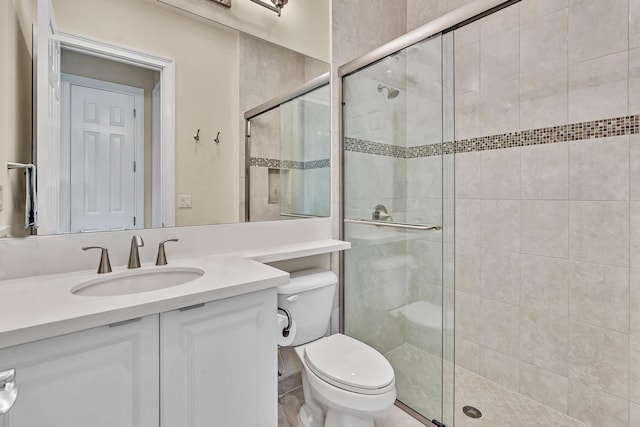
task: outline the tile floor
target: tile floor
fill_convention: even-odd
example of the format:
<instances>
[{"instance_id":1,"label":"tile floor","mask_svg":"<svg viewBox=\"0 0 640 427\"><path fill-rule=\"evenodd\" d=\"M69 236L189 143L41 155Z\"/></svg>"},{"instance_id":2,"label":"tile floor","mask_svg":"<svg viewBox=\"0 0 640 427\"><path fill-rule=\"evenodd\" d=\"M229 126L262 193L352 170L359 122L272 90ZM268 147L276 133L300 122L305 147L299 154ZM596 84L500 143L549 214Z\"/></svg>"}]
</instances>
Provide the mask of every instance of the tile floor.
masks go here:
<instances>
[{"instance_id":1,"label":"tile floor","mask_svg":"<svg viewBox=\"0 0 640 427\"><path fill-rule=\"evenodd\" d=\"M303 397L302 386L295 389L279 397L278 427L300 427L298 421L298 411L304 400ZM388 416L383 420L376 424L376 427L424 427L423 424L408 415L399 408L394 406Z\"/></svg>"},{"instance_id":2,"label":"tile floor","mask_svg":"<svg viewBox=\"0 0 640 427\"><path fill-rule=\"evenodd\" d=\"M456 367L455 386L455 427L589 427L563 413L558 412L463 368ZM385 355L394 367L399 391L398 396L402 401L417 410L427 414L433 414L439 403L434 406L433 401L439 402L441 378L441 361L435 356L409 344L404 344ZM303 402L302 386L279 397L279 427L299 427L297 417L299 409ZM375 427L423 427L423 424L406 414L399 408L394 406L388 417L378 423ZM477 420L464 415L461 408L466 405L473 406L481 410L483 416ZM402 370L403 366L421 366L420 370Z\"/></svg>"},{"instance_id":3,"label":"tile floor","mask_svg":"<svg viewBox=\"0 0 640 427\"><path fill-rule=\"evenodd\" d=\"M507 427L588 427L586 424L517 393L463 368L457 367L455 380L456 388L456 427L492 427L496 426ZM460 412L463 405L469 405L480 409L483 415L478 420L467 417Z\"/></svg>"}]
</instances>

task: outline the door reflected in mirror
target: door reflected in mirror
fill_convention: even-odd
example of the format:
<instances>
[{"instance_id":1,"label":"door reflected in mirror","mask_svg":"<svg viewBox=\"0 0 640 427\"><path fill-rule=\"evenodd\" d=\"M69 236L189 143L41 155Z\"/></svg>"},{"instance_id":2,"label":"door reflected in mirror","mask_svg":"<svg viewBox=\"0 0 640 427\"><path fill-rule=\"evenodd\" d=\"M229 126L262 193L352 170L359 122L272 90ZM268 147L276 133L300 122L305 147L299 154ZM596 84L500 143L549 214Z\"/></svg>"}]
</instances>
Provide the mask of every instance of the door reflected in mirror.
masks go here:
<instances>
[{"instance_id":1,"label":"door reflected in mirror","mask_svg":"<svg viewBox=\"0 0 640 427\"><path fill-rule=\"evenodd\" d=\"M10 162L34 166L38 181L30 198L30 186L24 169L12 169L0 175L0 237L101 231L283 219L286 215L327 216L330 207L328 165L330 116L328 88L313 100L291 99L288 116L292 124L277 122L272 125L288 127L285 133L270 132L276 147L290 150L272 154L283 165L303 165L303 169L277 167L279 177L263 188L269 200L263 214L248 215L247 185L257 186L245 173L245 112L293 92L328 71L329 0L298 0L279 18L267 10L235 2L230 9L191 0L8 0L0 5L0 60L11 66L0 68L0 87L7 96L0 106L0 167ZM309 24L303 38L294 33L302 16L310 21L327 18L323 25ZM322 154L324 173L305 168L312 160L305 153ZM26 227L29 218L36 218L36 227ZM276 204L278 215L267 215Z\"/></svg>"}]
</instances>

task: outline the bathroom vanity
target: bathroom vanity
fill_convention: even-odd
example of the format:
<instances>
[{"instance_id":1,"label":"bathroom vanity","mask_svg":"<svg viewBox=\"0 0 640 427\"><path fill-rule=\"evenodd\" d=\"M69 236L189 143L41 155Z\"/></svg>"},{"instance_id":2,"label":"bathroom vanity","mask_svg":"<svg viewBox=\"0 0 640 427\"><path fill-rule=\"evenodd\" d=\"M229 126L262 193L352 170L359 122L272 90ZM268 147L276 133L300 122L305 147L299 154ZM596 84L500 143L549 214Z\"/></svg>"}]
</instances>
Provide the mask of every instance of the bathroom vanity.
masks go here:
<instances>
[{"instance_id":1,"label":"bathroom vanity","mask_svg":"<svg viewBox=\"0 0 640 427\"><path fill-rule=\"evenodd\" d=\"M47 425L71 427L102 426L198 426L213 422L221 426L277 426L277 348L276 333L277 286L289 282L289 274L247 257L270 261L349 248L348 242L326 241L319 244L305 244L239 255L221 255L172 261L169 266L143 265L135 274L188 268L202 271L203 275L186 283L152 291L105 296L75 295L74 291L109 276L117 278L131 273L123 267L115 268L113 273L100 275L88 271L0 282L0 311L4 312L0 328L0 372L15 369L14 383L19 395L10 410L0 417L1 427L29 427Z\"/></svg>"}]
</instances>

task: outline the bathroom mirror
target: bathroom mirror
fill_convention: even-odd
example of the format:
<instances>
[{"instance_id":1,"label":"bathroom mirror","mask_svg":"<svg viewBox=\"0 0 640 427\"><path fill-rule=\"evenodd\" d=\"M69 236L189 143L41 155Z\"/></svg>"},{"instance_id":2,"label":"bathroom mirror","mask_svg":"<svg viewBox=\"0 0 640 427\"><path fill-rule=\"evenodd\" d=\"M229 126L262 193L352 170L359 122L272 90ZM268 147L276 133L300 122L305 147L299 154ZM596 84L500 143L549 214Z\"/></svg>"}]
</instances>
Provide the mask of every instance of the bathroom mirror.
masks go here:
<instances>
[{"instance_id":1,"label":"bathroom mirror","mask_svg":"<svg viewBox=\"0 0 640 427\"><path fill-rule=\"evenodd\" d=\"M296 0L283 9L281 17L249 1L237 0L230 9L205 0L5 0L0 6L0 168L0 237L86 232L239 222L246 220L245 112L298 88L329 71L329 0ZM314 144L327 144L321 151L329 152L329 115L322 112L323 122L312 126L326 126L326 138L314 138ZM301 110L310 108L308 100L294 103L301 112L288 112L289 116L308 117ZM329 108L329 90L325 100L313 101ZM261 216L260 220L287 218ZM32 221L38 227L24 227ZM328 205L317 212L328 212ZM296 126L306 125L300 118Z\"/></svg>"}]
</instances>

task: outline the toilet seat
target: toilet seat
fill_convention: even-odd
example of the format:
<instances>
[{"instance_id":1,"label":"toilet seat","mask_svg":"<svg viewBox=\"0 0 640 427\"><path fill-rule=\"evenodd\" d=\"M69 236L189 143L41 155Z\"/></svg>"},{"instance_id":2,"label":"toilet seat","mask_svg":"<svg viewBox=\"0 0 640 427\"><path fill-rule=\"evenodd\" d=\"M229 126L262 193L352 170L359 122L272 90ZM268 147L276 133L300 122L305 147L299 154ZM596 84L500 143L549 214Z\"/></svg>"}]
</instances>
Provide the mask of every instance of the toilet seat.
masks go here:
<instances>
[{"instance_id":1,"label":"toilet seat","mask_svg":"<svg viewBox=\"0 0 640 427\"><path fill-rule=\"evenodd\" d=\"M394 372L390 364L378 351L363 343L350 337L340 334L336 334L305 345L304 358L310 370L321 379L338 388L356 393L372 395L384 394L395 387Z\"/></svg>"}]
</instances>

